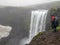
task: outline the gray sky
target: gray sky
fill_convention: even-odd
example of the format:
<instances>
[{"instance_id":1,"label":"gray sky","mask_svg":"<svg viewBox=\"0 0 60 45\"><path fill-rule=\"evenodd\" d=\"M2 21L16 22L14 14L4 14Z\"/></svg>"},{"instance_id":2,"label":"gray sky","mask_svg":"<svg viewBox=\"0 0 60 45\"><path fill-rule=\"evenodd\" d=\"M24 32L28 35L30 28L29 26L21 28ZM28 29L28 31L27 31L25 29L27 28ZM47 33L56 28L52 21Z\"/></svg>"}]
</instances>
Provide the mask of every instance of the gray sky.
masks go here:
<instances>
[{"instance_id":1,"label":"gray sky","mask_svg":"<svg viewBox=\"0 0 60 45\"><path fill-rule=\"evenodd\" d=\"M25 6L32 5L45 3L55 1L60 1L58 0L0 0L0 5L7 6Z\"/></svg>"}]
</instances>

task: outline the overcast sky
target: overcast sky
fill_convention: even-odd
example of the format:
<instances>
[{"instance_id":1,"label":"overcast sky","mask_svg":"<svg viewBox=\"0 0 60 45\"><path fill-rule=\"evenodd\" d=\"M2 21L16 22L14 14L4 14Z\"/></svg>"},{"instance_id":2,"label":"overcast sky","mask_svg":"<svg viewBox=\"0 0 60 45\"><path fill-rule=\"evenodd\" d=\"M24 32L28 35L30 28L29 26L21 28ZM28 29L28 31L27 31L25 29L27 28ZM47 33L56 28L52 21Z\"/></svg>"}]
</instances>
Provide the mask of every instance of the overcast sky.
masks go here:
<instances>
[{"instance_id":1,"label":"overcast sky","mask_svg":"<svg viewBox=\"0 0 60 45\"><path fill-rule=\"evenodd\" d=\"M32 5L45 3L55 1L60 1L58 0L0 0L0 5L9 6L27 6Z\"/></svg>"}]
</instances>

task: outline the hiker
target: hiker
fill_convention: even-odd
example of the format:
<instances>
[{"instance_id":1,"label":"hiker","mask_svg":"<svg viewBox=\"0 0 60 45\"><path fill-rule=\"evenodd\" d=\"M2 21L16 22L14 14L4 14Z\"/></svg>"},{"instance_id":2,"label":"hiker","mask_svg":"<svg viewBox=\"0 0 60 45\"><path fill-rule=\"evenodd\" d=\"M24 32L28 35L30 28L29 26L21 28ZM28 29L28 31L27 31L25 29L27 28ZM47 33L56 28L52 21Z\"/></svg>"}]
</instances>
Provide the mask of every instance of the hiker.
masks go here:
<instances>
[{"instance_id":1,"label":"hiker","mask_svg":"<svg viewBox=\"0 0 60 45\"><path fill-rule=\"evenodd\" d=\"M58 22L57 16L56 18L53 14L52 19L52 29L54 29L54 32L57 32L56 27L59 25Z\"/></svg>"}]
</instances>

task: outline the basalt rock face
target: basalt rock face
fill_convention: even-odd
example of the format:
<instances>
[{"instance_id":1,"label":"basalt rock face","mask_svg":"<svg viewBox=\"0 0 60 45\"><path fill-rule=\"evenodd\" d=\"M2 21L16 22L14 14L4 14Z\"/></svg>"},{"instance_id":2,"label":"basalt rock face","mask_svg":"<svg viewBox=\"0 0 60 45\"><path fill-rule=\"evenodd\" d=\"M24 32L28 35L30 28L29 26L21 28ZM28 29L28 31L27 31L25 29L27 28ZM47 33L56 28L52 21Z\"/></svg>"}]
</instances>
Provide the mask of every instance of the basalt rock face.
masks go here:
<instances>
[{"instance_id":1,"label":"basalt rock face","mask_svg":"<svg viewBox=\"0 0 60 45\"><path fill-rule=\"evenodd\" d=\"M47 28L45 30L47 31L51 29L51 18L50 11L48 11L46 19L46 24L45 28Z\"/></svg>"},{"instance_id":2,"label":"basalt rock face","mask_svg":"<svg viewBox=\"0 0 60 45\"><path fill-rule=\"evenodd\" d=\"M40 35L37 36L33 38L34 39L30 42L31 43L27 45L60 45L60 31L58 32L45 32L44 34Z\"/></svg>"}]
</instances>

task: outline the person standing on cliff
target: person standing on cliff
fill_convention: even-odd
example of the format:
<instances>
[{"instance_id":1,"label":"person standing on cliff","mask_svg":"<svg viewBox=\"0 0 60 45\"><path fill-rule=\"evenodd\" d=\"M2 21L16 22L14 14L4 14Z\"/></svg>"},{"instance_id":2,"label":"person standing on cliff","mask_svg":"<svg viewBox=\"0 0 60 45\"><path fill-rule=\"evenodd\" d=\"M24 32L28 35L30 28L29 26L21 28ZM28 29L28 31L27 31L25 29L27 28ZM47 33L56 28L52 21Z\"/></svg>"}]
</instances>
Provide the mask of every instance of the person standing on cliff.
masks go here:
<instances>
[{"instance_id":1,"label":"person standing on cliff","mask_svg":"<svg viewBox=\"0 0 60 45\"><path fill-rule=\"evenodd\" d=\"M53 15L52 18L52 30L53 28L54 32L57 32L56 27L60 24L58 22L58 18Z\"/></svg>"}]
</instances>

